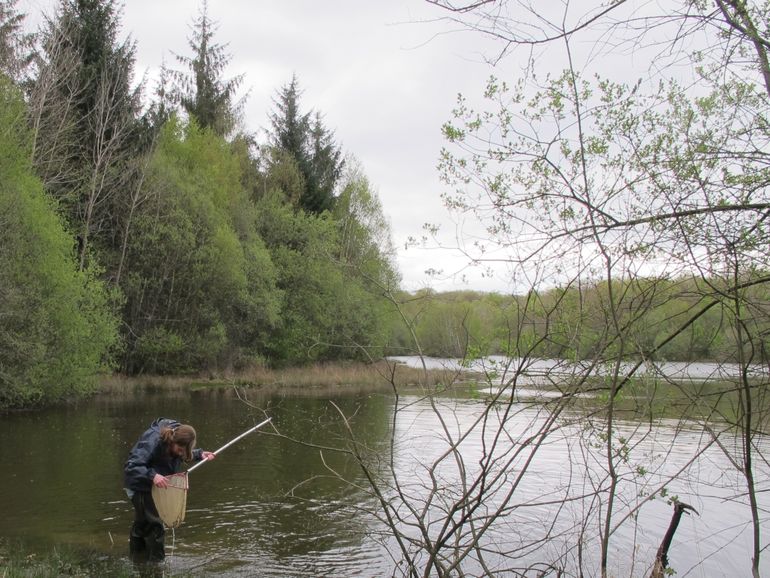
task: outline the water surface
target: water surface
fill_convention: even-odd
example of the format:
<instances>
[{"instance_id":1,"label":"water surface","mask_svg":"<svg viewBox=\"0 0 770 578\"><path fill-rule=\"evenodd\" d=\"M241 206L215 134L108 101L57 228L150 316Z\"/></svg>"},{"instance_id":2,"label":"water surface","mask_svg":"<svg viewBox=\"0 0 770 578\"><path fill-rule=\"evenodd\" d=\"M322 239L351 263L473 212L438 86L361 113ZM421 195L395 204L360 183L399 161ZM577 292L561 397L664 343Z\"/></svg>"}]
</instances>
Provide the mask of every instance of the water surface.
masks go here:
<instances>
[{"instance_id":1,"label":"water surface","mask_svg":"<svg viewBox=\"0 0 770 578\"><path fill-rule=\"evenodd\" d=\"M288 440L258 432L231 447L214 461L191 473L186 522L168 537L168 572L226 576L391 576L395 565L386 547L392 546L373 513L377 507L355 462L327 448L344 446L345 430L333 402L349 417L358 439L374 452L383 452L392 430L393 399L386 395L358 395L329 398L287 397L251 397L252 408L227 391L170 394L157 391L127 396L100 396L72 407L5 415L0 420L0 438L5 467L0 477L0 537L19 538L43 548L63 543L92 548L114 557L125 557L132 510L121 489L123 461L136 438L158 416L172 417L196 426L201 447L214 450L264 418L263 408ZM670 556L678 576L732 576L749 574L750 550L749 518L741 478L715 445L708 448L670 490L701 513L683 519ZM585 424L569 423L541 449L516 492L517 510L489 532L493 543L528 539L543 531L543 523L554 510L546 498L576 497L601 476L601 468L586 477L583 472L595 466L581 463L575 448ZM395 469L415 499L425 482L424 464L445 451L438 416L451 416L452 428L463 429L487 406L474 399L446 399L436 407L416 397L408 397L395 423ZM656 473L638 478L623 497L630 505L667 474L684 468L705 444L701 429L674 422L642 426L643 440L635 447L628 470L641 463ZM637 520L612 536L611 567L617 576L643 575L669 520L671 507L659 499L645 506ZM540 550L529 551L530 561L575 548L574 535L567 532ZM538 407L521 407L519 426L508 425L512 439L522 436L542 418ZM462 447L468 465L484 450L483 435L469 437ZM582 506L576 501L562 511L560 524L579 517ZM641 431L638 422L619 425L630 439ZM768 467L759 464L758 481L767 490ZM452 467L445 471L448 492L454 485ZM338 480L335 473L358 484L359 488ZM763 509L770 508L766 492L761 495ZM642 562L631 566L634 552ZM764 437L757 442L768 451Z\"/></svg>"}]
</instances>

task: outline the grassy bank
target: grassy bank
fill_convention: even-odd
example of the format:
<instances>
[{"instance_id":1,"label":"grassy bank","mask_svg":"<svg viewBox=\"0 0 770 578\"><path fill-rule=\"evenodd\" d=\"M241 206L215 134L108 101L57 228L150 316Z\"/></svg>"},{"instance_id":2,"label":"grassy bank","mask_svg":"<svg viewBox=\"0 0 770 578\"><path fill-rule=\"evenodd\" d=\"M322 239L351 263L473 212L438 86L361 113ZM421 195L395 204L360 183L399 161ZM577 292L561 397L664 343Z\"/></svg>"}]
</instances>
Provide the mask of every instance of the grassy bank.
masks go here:
<instances>
[{"instance_id":1,"label":"grassy bank","mask_svg":"<svg viewBox=\"0 0 770 578\"><path fill-rule=\"evenodd\" d=\"M78 551L65 547L57 547L47 553L39 553L23 543L0 542L0 578L60 578L64 576L79 578L100 578L108 576L112 578L127 578L142 575L125 559L108 557L103 554L91 551Z\"/></svg>"},{"instance_id":2,"label":"grassy bank","mask_svg":"<svg viewBox=\"0 0 770 578\"><path fill-rule=\"evenodd\" d=\"M130 377L118 374L102 377L100 390L104 393L118 393L131 391L137 388L149 389L186 390L193 389L235 387L258 390L265 393L276 393L321 394L392 391L395 386L399 391L424 388L431 390L448 387L466 380L467 376L460 372L448 370L432 370L426 371L384 361L373 363L355 363L347 362L316 364L306 366L277 369L255 367L239 372L226 372L179 376L163 376L143 375Z\"/></svg>"}]
</instances>

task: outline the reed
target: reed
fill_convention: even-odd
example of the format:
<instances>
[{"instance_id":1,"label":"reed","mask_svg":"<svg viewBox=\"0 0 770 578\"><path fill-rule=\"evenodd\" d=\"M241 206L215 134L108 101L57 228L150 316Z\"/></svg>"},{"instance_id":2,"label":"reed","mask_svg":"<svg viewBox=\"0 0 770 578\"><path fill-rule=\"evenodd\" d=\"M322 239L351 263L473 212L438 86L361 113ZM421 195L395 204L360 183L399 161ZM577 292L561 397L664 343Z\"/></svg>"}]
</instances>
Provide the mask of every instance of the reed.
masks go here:
<instances>
[{"instance_id":1,"label":"reed","mask_svg":"<svg viewBox=\"0 0 770 578\"><path fill-rule=\"evenodd\" d=\"M255 366L241 371L209 372L205 374L165 376L144 375L131 377L119 374L113 374L102 378L99 389L103 393L121 393L133 391L138 388L146 390L181 390L237 386L272 391L288 391L306 392L314 390L361 391L388 391L395 387L399 389L450 387L467 379L467 375L452 370L422 370L382 360L374 363L350 362L320 363L303 366L274 369L260 366Z\"/></svg>"}]
</instances>

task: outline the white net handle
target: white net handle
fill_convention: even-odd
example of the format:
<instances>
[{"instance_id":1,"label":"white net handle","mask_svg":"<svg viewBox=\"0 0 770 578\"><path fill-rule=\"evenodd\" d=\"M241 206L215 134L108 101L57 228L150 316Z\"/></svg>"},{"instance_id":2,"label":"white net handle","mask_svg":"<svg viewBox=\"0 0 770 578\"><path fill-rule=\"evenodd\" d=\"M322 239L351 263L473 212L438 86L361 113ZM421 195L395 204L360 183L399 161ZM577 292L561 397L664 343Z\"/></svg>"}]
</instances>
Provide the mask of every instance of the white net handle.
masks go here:
<instances>
[{"instance_id":1,"label":"white net handle","mask_svg":"<svg viewBox=\"0 0 770 578\"><path fill-rule=\"evenodd\" d=\"M270 417L265 420L257 425L241 434L221 447L212 453L217 455L231 445L265 425L270 422L271 422L272 418ZM202 465L209 460L201 460L187 470L187 474L191 472Z\"/></svg>"}]
</instances>

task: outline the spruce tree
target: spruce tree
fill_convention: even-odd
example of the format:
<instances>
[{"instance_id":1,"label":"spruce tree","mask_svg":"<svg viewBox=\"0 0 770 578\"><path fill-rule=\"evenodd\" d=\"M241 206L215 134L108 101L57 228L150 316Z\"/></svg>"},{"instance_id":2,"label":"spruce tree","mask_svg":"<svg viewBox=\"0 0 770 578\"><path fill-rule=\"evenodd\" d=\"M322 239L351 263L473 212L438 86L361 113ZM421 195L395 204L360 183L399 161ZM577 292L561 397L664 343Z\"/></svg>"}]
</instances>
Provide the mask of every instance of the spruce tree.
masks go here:
<instances>
[{"instance_id":1,"label":"spruce tree","mask_svg":"<svg viewBox=\"0 0 770 578\"><path fill-rule=\"evenodd\" d=\"M17 11L16 6L19 0L0 0L0 71L14 81L19 82L32 57L32 35L22 32L23 23L25 16Z\"/></svg>"},{"instance_id":2,"label":"spruce tree","mask_svg":"<svg viewBox=\"0 0 770 578\"><path fill-rule=\"evenodd\" d=\"M187 73L179 71L175 72L176 90L178 100L184 110L203 128L209 128L217 135L225 137L231 135L236 128L239 120L242 103L235 100L236 92L242 81L243 74L226 80L221 77L232 57L226 52L226 45L214 43L216 24L208 15L207 4L204 0L202 8L194 24L192 37L188 40L193 56L177 56L178 61L188 69Z\"/></svg>"},{"instance_id":3,"label":"spruce tree","mask_svg":"<svg viewBox=\"0 0 770 578\"><path fill-rule=\"evenodd\" d=\"M279 90L274 102L275 110L269 115L272 126L271 143L274 148L287 152L295 161L303 178L304 188L299 200L299 206L307 212L317 214L333 209L335 198L335 190L341 175L344 164L340 147L335 143L333 132L324 126L320 113L307 112L303 114L300 110L300 102L301 92L297 78L293 76L291 82Z\"/></svg>"},{"instance_id":4,"label":"spruce tree","mask_svg":"<svg viewBox=\"0 0 770 578\"><path fill-rule=\"evenodd\" d=\"M119 15L113 0L62 0L54 17L47 22L42 37L42 50L30 91L31 120L35 136L34 159L36 168L50 194L57 199L70 227L78 236L80 267L85 267L92 243L105 249L116 245L122 204L120 197L130 186L131 171L127 169L131 163L138 137L139 88L132 88L135 43L130 40L119 42Z\"/></svg>"}]
</instances>

